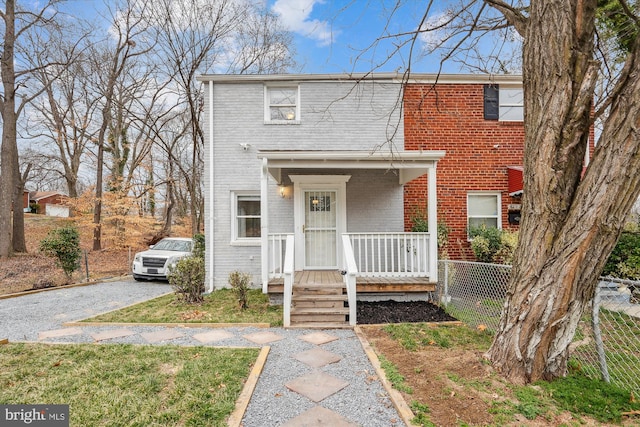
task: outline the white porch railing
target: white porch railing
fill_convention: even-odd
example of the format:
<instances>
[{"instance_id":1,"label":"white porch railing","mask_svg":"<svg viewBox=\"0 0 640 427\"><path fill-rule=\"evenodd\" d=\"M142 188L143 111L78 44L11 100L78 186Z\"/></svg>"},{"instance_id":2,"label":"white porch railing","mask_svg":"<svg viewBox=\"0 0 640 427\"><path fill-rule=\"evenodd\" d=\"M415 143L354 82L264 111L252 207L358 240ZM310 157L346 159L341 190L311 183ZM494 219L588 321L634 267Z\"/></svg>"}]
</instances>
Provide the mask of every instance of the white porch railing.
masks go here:
<instances>
[{"instance_id":1,"label":"white porch railing","mask_svg":"<svg viewBox=\"0 0 640 427\"><path fill-rule=\"evenodd\" d=\"M268 278L283 278L286 244L288 237L293 237L293 234L283 233L268 234Z\"/></svg>"},{"instance_id":2,"label":"white porch railing","mask_svg":"<svg viewBox=\"0 0 640 427\"><path fill-rule=\"evenodd\" d=\"M290 327L291 309L294 276L295 273L294 268L294 235L286 235L286 241L283 268L284 285L283 296L283 313L284 317L283 319L284 327Z\"/></svg>"},{"instance_id":3,"label":"white porch railing","mask_svg":"<svg viewBox=\"0 0 640 427\"><path fill-rule=\"evenodd\" d=\"M354 256L353 250L349 236L343 234L342 236L344 260L345 262L345 270L344 279L347 291L349 310L349 322L351 326L356 326L356 317L357 313L356 306L356 277L358 274L358 270Z\"/></svg>"},{"instance_id":4,"label":"white porch railing","mask_svg":"<svg viewBox=\"0 0 640 427\"><path fill-rule=\"evenodd\" d=\"M416 277L432 276L430 269L430 233L414 232L400 232L396 233L347 233L343 235L343 245L347 238L352 249L359 276Z\"/></svg>"}]
</instances>

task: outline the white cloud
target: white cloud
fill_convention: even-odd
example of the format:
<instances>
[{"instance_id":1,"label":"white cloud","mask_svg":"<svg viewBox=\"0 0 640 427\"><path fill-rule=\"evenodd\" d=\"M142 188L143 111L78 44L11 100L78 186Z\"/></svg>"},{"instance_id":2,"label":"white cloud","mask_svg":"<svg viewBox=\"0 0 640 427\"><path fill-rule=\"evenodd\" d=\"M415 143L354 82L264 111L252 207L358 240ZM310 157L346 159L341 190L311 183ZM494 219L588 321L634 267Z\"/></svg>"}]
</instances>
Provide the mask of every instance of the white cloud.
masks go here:
<instances>
[{"instance_id":1,"label":"white cloud","mask_svg":"<svg viewBox=\"0 0 640 427\"><path fill-rule=\"evenodd\" d=\"M328 21L323 21L309 18L315 5L324 3L324 0L277 0L272 7L273 12L279 15L283 24L291 31L295 32L301 35L318 41L321 46L328 45L337 34L331 29Z\"/></svg>"},{"instance_id":2,"label":"white cloud","mask_svg":"<svg viewBox=\"0 0 640 427\"><path fill-rule=\"evenodd\" d=\"M430 16L426 21L421 28L422 32L419 37L423 44L424 48L427 52L432 52L443 44L451 35L450 30L447 25L452 18L451 13L447 11Z\"/></svg>"}]
</instances>

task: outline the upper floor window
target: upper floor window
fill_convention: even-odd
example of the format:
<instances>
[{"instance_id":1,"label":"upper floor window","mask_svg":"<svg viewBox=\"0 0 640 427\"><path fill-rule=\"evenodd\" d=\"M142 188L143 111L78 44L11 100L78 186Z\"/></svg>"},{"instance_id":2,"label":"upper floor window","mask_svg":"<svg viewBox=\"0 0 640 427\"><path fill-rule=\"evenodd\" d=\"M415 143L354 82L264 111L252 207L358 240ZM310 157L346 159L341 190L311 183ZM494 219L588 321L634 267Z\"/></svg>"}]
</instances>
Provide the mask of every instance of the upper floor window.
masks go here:
<instances>
[{"instance_id":1,"label":"upper floor window","mask_svg":"<svg viewBox=\"0 0 640 427\"><path fill-rule=\"evenodd\" d=\"M297 86L265 86L265 122L272 123L295 123L299 122L299 90Z\"/></svg>"},{"instance_id":2,"label":"upper floor window","mask_svg":"<svg viewBox=\"0 0 640 427\"><path fill-rule=\"evenodd\" d=\"M484 116L485 120L516 121L524 121L524 104L522 87L518 86L494 85L484 85Z\"/></svg>"},{"instance_id":3,"label":"upper floor window","mask_svg":"<svg viewBox=\"0 0 640 427\"><path fill-rule=\"evenodd\" d=\"M500 193L469 193L467 196L467 221L469 230L484 226L490 228L501 228L501 197Z\"/></svg>"}]
</instances>

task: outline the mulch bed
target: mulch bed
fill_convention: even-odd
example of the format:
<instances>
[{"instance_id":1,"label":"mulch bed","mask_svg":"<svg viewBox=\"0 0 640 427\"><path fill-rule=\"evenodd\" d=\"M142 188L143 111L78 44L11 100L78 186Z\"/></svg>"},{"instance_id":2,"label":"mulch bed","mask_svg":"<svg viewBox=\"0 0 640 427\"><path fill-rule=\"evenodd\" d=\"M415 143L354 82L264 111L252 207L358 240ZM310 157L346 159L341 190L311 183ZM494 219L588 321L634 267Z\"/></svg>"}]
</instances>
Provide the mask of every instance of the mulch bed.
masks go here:
<instances>
[{"instance_id":1,"label":"mulch bed","mask_svg":"<svg viewBox=\"0 0 640 427\"><path fill-rule=\"evenodd\" d=\"M359 301L357 305L357 324L364 324L405 323L419 322L433 322L456 321L456 319L446 313L443 309L436 305L425 301L400 302L388 300L387 301L367 302Z\"/></svg>"}]
</instances>

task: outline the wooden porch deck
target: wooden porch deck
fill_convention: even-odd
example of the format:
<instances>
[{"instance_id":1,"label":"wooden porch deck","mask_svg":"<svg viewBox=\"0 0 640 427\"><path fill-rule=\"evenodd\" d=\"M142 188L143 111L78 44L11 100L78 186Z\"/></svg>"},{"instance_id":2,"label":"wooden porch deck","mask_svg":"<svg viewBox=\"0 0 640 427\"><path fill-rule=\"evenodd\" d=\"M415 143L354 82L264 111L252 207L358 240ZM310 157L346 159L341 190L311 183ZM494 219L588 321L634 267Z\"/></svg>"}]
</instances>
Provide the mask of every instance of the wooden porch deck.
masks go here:
<instances>
[{"instance_id":1,"label":"wooden porch deck","mask_svg":"<svg viewBox=\"0 0 640 427\"><path fill-rule=\"evenodd\" d=\"M429 281L429 277L378 277L356 276L356 293L393 293L416 292L435 292L436 284ZM343 283L343 278L338 270L305 270L301 271L296 271L294 277L294 286L317 285ZM270 279L268 285L268 294L279 294L283 293L285 279L281 278Z\"/></svg>"}]
</instances>

